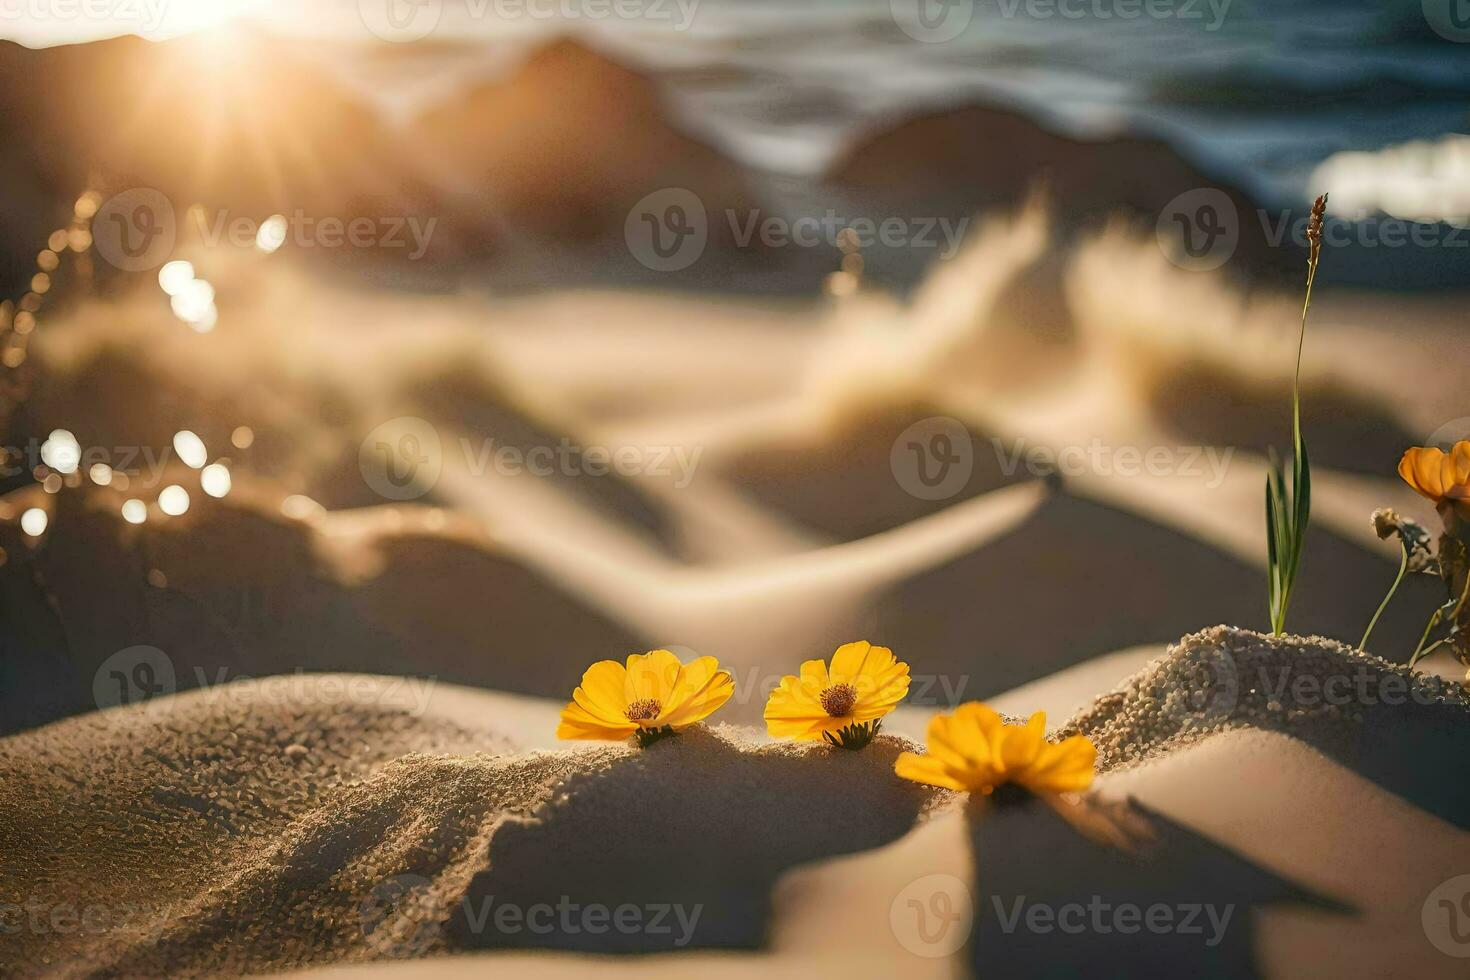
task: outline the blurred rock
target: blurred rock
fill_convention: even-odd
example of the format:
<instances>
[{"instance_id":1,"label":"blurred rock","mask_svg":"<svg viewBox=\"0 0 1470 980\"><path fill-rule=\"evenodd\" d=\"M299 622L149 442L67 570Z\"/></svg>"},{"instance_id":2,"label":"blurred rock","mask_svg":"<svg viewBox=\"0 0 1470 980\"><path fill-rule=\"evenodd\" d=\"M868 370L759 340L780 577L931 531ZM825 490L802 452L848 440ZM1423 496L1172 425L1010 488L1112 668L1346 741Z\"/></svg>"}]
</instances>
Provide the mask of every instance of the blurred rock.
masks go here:
<instances>
[{"instance_id":1,"label":"blurred rock","mask_svg":"<svg viewBox=\"0 0 1470 980\"><path fill-rule=\"evenodd\" d=\"M415 149L437 175L481 190L494 212L504 217L513 230L558 239L585 240L621 233L631 208L649 193L670 188L685 188L700 198L708 213L727 208L743 211L751 207L745 181L738 165L672 126L653 80L576 41L562 38L534 52L513 74L428 112L415 123ZM711 217L711 233L728 225Z\"/></svg>"},{"instance_id":2,"label":"blurred rock","mask_svg":"<svg viewBox=\"0 0 1470 980\"><path fill-rule=\"evenodd\" d=\"M909 216L962 216L978 212L1015 209L1035 190L1046 193L1063 231L1096 228L1117 214L1150 234L1180 194L1203 189L1219 190L1233 206L1240 239L1229 267L1233 272L1273 275L1289 268L1294 276L1301 266L1299 253L1288 237L1278 248L1271 245L1257 216L1259 205L1245 191L1198 169L1163 141L1127 134L1104 140L1081 140L1063 136L1018 113L981 104L909 117L858 140L829 167L825 179L849 192L866 195L893 214Z\"/></svg>"}]
</instances>

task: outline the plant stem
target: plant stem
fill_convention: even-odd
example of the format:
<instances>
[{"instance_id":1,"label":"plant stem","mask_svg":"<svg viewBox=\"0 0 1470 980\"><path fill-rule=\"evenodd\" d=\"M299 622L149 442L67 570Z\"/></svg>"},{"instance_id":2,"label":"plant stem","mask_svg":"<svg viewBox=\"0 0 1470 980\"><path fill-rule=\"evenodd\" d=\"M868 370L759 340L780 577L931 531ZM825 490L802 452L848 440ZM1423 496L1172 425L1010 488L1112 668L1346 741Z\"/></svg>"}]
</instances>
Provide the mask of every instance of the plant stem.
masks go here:
<instances>
[{"instance_id":1,"label":"plant stem","mask_svg":"<svg viewBox=\"0 0 1470 980\"><path fill-rule=\"evenodd\" d=\"M1408 667L1412 669L1416 663L1439 646L1439 642L1425 650L1424 645L1433 629L1441 620L1449 604L1447 603L1434 611L1408 663ZM1457 618L1470 595L1470 575L1467 575L1466 585L1453 609L1452 618Z\"/></svg>"},{"instance_id":2,"label":"plant stem","mask_svg":"<svg viewBox=\"0 0 1470 980\"><path fill-rule=\"evenodd\" d=\"M1299 340L1293 385L1293 423L1294 447L1297 454L1301 451L1300 378L1304 346L1305 330L1311 300L1311 296L1320 253L1314 245L1309 258L1309 268L1299 333Z\"/></svg>"},{"instance_id":3,"label":"plant stem","mask_svg":"<svg viewBox=\"0 0 1470 980\"><path fill-rule=\"evenodd\" d=\"M1408 559L1408 547L1401 539L1401 560L1397 575L1387 593L1369 623L1357 648L1366 652L1366 644L1381 615L1391 600L1402 581L1406 572Z\"/></svg>"},{"instance_id":4,"label":"plant stem","mask_svg":"<svg viewBox=\"0 0 1470 980\"><path fill-rule=\"evenodd\" d=\"M1305 531L1305 521L1298 523L1296 519L1303 489L1296 478L1296 471L1305 466L1301 424L1300 378L1304 350L1305 332L1314 282L1320 255L1319 245L1313 244L1309 254L1309 264L1303 308L1300 321L1298 346L1292 388L1294 465L1291 491L1291 507L1289 511L1283 506L1283 512L1290 515L1290 527L1289 540L1291 552L1289 556L1281 556L1284 562L1281 572L1280 602L1272 623L1274 636L1283 635Z\"/></svg>"},{"instance_id":5,"label":"plant stem","mask_svg":"<svg viewBox=\"0 0 1470 980\"><path fill-rule=\"evenodd\" d=\"M1297 335L1297 371L1291 381L1292 440L1301 454L1301 360L1302 348L1307 347L1307 311L1311 309L1311 284L1317 281L1317 260L1322 259L1322 247L1314 244L1307 260L1307 294L1301 302L1301 330Z\"/></svg>"}]
</instances>

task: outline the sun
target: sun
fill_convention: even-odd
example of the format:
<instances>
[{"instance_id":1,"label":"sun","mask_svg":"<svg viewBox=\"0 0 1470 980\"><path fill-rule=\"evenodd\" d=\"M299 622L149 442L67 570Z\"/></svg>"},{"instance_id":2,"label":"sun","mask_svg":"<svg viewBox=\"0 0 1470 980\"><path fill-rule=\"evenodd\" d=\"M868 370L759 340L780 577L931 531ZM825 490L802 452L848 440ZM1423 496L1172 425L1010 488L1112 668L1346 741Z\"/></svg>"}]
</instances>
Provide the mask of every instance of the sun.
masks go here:
<instances>
[{"instance_id":1,"label":"sun","mask_svg":"<svg viewBox=\"0 0 1470 980\"><path fill-rule=\"evenodd\" d=\"M57 16L37 18L0 20L0 36L33 47L81 43L133 33L155 41L218 27L243 16L263 11L268 5L268 0L116 0L106 5L105 12L72 17Z\"/></svg>"},{"instance_id":2,"label":"sun","mask_svg":"<svg viewBox=\"0 0 1470 980\"><path fill-rule=\"evenodd\" d=\"M168 37L180 34L204 31L221 26L246 15L258 12L266 6L265 0L136 0L142 6L153 6L162 11L159 33L144 35L152 37Z\"/></svg>"}]
</instances>

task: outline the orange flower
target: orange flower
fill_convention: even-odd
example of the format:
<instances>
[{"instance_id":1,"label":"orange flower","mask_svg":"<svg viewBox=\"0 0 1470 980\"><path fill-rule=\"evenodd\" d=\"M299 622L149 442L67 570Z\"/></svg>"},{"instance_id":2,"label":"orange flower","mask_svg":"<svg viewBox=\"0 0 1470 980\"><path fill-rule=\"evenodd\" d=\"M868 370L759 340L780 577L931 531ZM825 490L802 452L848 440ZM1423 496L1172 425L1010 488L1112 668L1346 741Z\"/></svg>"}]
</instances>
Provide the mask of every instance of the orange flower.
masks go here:
<instances>
[{"instance_id":1,"label":"orange flower","mask_svg":"<svg viewBox=\"0 0 1470 980\"><path fill-rule=\"evenodd\" d=\"M1036 711L1024 725L1007 724L999 714L981 702L966 702L949 715L941 714L932 718L927 729L927 754L904 752L896 759L895 770L900 777L916 782L979 794L990 794L995 788L1014 781L1039 795L1082 791L1092 783L1097 749L1087 736L1074 735L1057 744L1045 739L1045 713Z\"/></svg>"},{"instance_id":2,"label":"orange flower","mask_svg":"<svg viewBox=\"0 0 1470 980\"><path fill-rule=\"evenodd\" d=\"M720 669L714 656L699 657L685 665L671 652L663 649L628 656L625 663L609 660L595 662L584 672L581 685L574 690L573 700L564 707L556 734L561 739L619 740L634 736L642 747L705 719L733 695L733 679L728 671Z\"/></svg>"},{"instance_id":3,"label":"orange flower","mask_svg":"<svg viewBox=\"0 0 1470 980\"><path fill-rule=\"evenodd\" d=\"M1448 454L1437 448L1414 447L1405 451L1398 468L1399 476L1416 491L1433 502L1449 529L1453 518L1470 524L1470 439L1456 442Z\"/></svg>"}]
</instances>

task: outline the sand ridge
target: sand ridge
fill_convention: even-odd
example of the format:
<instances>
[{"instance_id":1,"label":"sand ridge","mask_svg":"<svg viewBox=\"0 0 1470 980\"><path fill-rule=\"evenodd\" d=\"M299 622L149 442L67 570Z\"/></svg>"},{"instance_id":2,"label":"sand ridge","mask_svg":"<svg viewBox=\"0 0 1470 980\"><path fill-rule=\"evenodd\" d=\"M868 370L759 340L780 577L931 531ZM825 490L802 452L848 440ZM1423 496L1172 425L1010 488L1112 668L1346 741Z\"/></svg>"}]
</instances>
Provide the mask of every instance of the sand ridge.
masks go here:
<instances>
[{"instance_id":1,"label":"sand ridge","mask_svg":"<svg viewBox=\"0 0 1470 980\"><path fill-rule=\"evenodd\" d=\"M555 945L561 938L487 926L496 903L618 907L634 899L685 911L686 930L638 934L656 944L755 947L765 935L769 892L778 874L796 862L878 846L905 834L921 812L946 795L896 779L892 759L912 743L885 737L865 753L748 743L736 729L692 730L643 754L617 744L518 754L491 716L474 725L395 702L387 678L301 675L241 682L71 719L0 741L0 914L0 973L19 976L162 975L269 972L322 964L405 957L479 945ZM581 942L607 940L581 932Z\"/></svg>"},{"instance_id":2,"label":"sand ridge","mask_svg":"<svg viewBox=\"0 0 1470 980\"><path fill-rule=\"evenodd\" d=\"M1352 743L1358 727L1379 720L1384 710L1404 709L1394 720L1408 725L1406 714L1422 711L1463 720L1470 716L1470 695L1463 686L1363 653L1337 641L1320 637L1272 637L1249 630L1219 625L1185 637L1116 690L1102 695L1062 727L1061 734L1084 733L1099 746L1099 771L1126 768L1175 747L1230 728L1250 727L1281 731L1320 745L1342 747Z\"/></svg>"}]
</instances>

